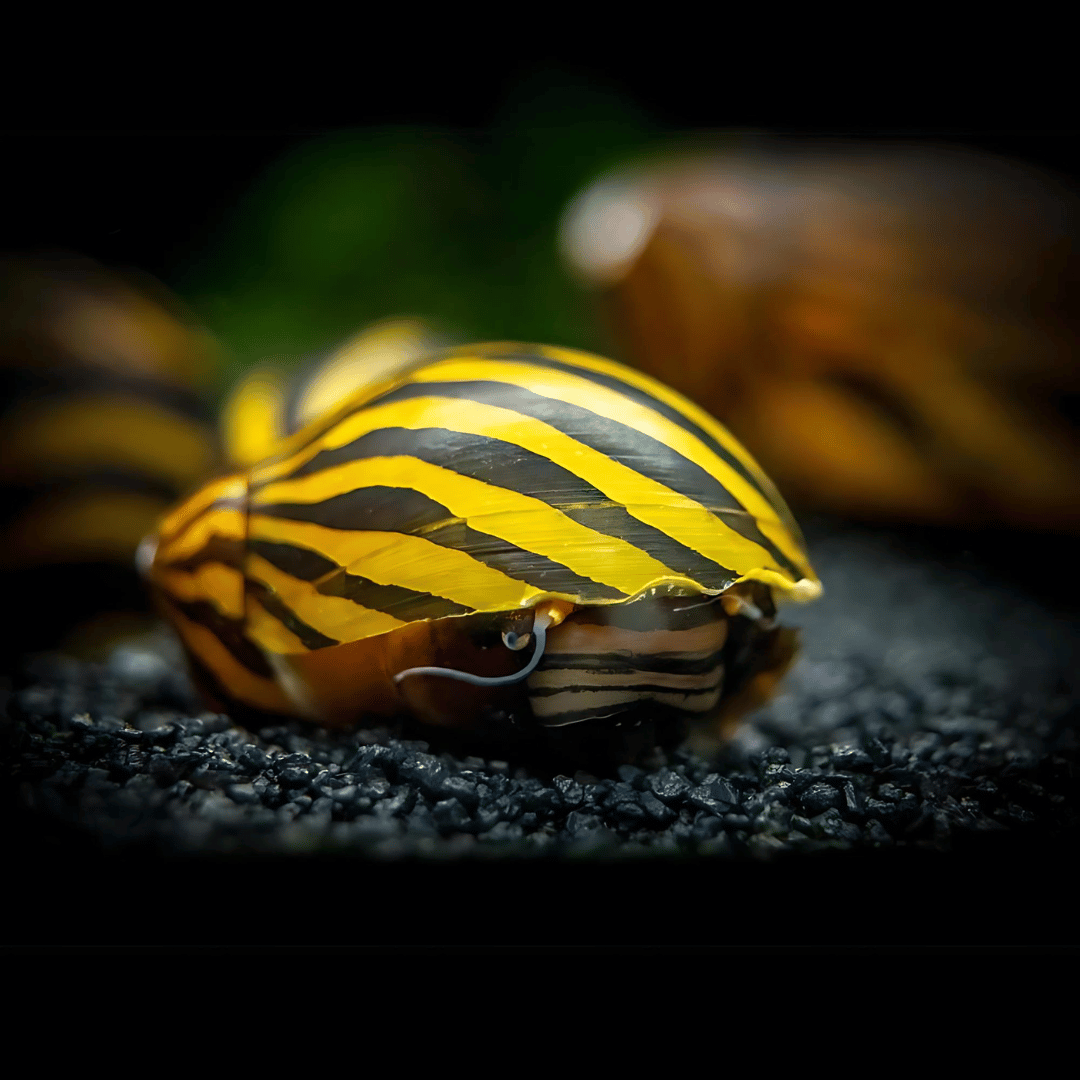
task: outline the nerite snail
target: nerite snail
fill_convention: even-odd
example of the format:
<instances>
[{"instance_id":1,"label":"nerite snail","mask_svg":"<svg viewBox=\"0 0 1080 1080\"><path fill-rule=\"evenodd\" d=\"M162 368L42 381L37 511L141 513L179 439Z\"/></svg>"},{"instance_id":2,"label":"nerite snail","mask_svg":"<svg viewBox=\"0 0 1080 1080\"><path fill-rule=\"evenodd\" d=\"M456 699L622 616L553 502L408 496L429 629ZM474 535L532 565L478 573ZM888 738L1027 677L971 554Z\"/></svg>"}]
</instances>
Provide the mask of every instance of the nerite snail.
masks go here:
<instances>
[{"instance_id":1,"label":"nerite snail","mask_svg":"<svg viewBox=\"0 0 1080 1080\"><path fill-rule=\"evenodd\" d=\"M221 411L220 426L226 458L238 469L252 467L277 452L281 443L364 388L386 378L451 343L423 321L413 319L386 319L367 326L337 347L305 358L294 373L277 363L265 362L247 371L232 390Z\"/></svg>"},{"instance_id":2,"label":"nerite snail","mask_svg":"<svg viewBox=\"0 0 1080 1080\"><path fill-rule=\"evenodd\" d=\"M152 281L121 276L78 256L43 255L0 259L0 585L8 606L0 653L16 653L58 645L97 656L115 636L143 626L139 613L146 608L146 595L131 567L137 545L167 509L202 483L218 466L209 390L217 360L215 343L166 291Z\"/></svg>"},{"instance_id":3,"label":"nerite snail","mask_svg":"<svg viewBox=\"0 0 1080 1080\"><path fill-rule=\"evenodd\" d=\"M670 742L682 736L688 721L716 716L753 674L780 667L785 653L771 620L776 599L810 600L821 592L796 524L770 481L725 428L687 400L647 376L605 359L566 349L503 343L451 349L371 386L291 438L265 463L211 483L168 516L142 549L144 567L188 651L196 677L213 698L233 711L298 715L331 727L351 726L368 717L408 714L425 725L467 733L468 738L547 739L572 750L596 744Z\"/></svg>"},{"instance_id":4,"label":"nerite snail","mask_svg":"<svg viewBox=\"0 0 1080 1080\"><path fill-rule=\"evenodd\" d=\"M566 209L560 232L565 263L587 287L623 355L706 407L742 438L785 491L812 506L850 517L993 529L1036 529L1080 534L1080 430L1075 403L1080 392L1077 197L1061 180L1016 162L941 146L733 138L728 148L620 167L589 185Z\"/></svg>"}]
</instances>

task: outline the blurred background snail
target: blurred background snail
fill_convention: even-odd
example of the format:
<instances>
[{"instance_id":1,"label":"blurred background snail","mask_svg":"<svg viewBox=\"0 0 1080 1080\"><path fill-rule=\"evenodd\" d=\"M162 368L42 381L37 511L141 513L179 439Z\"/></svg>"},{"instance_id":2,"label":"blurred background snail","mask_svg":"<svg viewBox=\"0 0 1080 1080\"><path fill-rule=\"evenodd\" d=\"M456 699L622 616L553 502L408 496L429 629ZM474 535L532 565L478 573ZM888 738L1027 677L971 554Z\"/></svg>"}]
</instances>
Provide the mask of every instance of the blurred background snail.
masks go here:
<instances>
[{"instance_id":1,"label":"blurred background snail","mask_svg":"<svg viewBox=\"0 0 1080 1080\"><path fill-rule=\"evenodd\" d=\"M59 645L100 656L116 636L146 625L150 610L131 566L139 541L170 504L205 480L219 464L213 397L220 362L215 341L165 289L149 278L110 271L76 255L42 255L0 260L0 568L8 613L4 624L5 654Z\"/></svg>"},{"instance_id":2,"label":"blurred background snail","mask_svg":"<svg viewBox=\"0 0 1080 1080\"><path fill-rule=\"evenodd\" d=\"M289 437L364 387L383 380L450 341L419 319L384 319L364 328L337 347L318 351L295 367L269 361L256 364L246 371L229 393L222 409L220 423L226 458L234 467L249 467L270 456Z\"/></svg>"},{"instance_id":3,"label":"blurred background snail","mask_svg":"<svg viewBox=\"0 0 1080 1080\"><path fill-rule=\"evenodd\" d=\"M1080 385L1077 355L1077 198L1063 183L1035 169L984 155L932 146L744 138L719 151L669 156L609 173L585 189L568 207L560 228L566 264L591 288L618 355L667 381L728 423L797 504L864 519L1075 531L1080 525L1080 443L1075 406Z\"/></svg>"}]
</instances>

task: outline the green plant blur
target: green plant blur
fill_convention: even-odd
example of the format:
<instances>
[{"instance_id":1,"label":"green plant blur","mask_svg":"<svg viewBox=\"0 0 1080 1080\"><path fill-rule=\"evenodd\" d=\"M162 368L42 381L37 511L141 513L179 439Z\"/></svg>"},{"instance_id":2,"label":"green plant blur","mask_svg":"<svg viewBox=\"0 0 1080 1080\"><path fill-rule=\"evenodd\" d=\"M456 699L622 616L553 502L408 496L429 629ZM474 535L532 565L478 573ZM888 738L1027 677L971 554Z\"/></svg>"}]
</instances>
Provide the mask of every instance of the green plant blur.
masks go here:
<instances>
[{"instance_id":1,"label":"green plant blur","mask_svg":"<svg viewBox=\"0 0 1080 1080\"><path fill-rule=\"evenodd\" d=\"M174 283L230 354L226 385L248 366L265 358L289 361L336 344L365 325L380 318L416 316L460 340L531 340L594 349L602 346L584 293L561 267L555 242L559 215L567 200L602 171L655 148L663 137L657 126L617 93L539 75L515 89L488 130L463 132L410 128L344 131L302 142L257 181L220 234L208 241L205 257Z\"/></svg>"}]
</instances>

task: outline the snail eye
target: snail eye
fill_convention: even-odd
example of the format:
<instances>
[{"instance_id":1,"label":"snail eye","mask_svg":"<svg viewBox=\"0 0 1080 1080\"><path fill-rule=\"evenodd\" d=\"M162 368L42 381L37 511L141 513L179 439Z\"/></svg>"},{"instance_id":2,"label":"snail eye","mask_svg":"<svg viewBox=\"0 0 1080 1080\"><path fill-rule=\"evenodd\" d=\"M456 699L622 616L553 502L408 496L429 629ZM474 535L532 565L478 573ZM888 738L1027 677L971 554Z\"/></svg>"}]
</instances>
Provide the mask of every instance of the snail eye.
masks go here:
<instances>
[{"instance_id":1,"label":"snail eye","mask_svg":"<svg viewBox=\"0 0 1080 1080\"><path fill-rule=\"evenodd\" d=\"M519 634L513 631L504 631L501 636L503 644L511 651L519 651L527 647L532 638L532 633Z\"/></svg>"}]
</instances>

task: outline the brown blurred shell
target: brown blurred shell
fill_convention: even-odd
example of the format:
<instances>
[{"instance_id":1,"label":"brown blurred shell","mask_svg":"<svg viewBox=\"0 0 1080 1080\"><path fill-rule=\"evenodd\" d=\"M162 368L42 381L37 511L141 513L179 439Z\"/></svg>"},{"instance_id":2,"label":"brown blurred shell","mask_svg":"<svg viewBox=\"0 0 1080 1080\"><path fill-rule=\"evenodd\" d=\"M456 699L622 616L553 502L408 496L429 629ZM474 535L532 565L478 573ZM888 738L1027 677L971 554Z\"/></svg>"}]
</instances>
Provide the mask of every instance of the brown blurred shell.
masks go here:
<instances>
[{"instance_id":1,"label":"brown blurred shell","mask_svg":"<svg viewBox=\"0 0 1080 1080\"><path fill-rule=\"evenodd\" d=\"M994 158L943 149L846 145L774 146L686 158L603 178L568 207L561 234L570 266L593 288L621 355L693 398L730 426L794 502L854 515L941 523L1077 529L1080 524L1080 437L1070 410L1080 388L1077 315L1076 197L1050 176Z\"/></svg>"}]
</instances>

